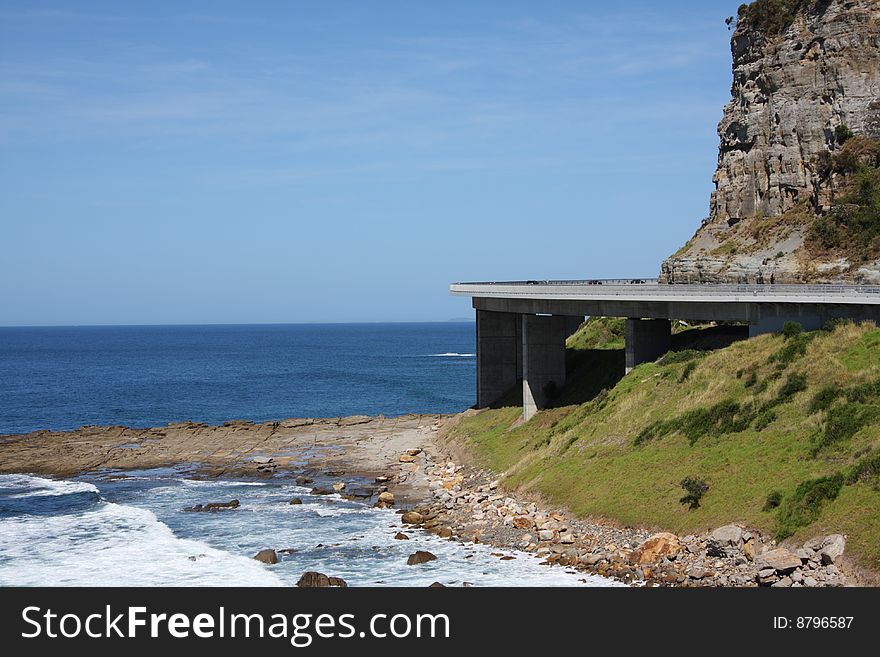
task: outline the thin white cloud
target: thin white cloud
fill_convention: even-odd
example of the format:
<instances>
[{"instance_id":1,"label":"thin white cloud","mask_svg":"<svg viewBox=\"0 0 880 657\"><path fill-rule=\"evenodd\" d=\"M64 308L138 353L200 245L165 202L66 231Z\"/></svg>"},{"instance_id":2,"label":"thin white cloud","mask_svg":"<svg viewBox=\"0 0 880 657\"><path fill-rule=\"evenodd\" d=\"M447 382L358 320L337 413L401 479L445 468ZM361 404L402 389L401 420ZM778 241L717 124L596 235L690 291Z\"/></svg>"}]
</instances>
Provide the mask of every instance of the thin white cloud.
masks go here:
<instances>
[{"instance_id":1,"label":"thin white cloud","mask_svg":"<svg viewBox=\"0 0 880 657\"><path fill-rule=\"evenodd\" d=\"M639 124L661 125L665 121L714 116L717 102L685 97L671 99L640 85L658 72L681 71L704 63L707 57L726 58L726 53L716 53L714 38L688 39L685 29L666 18L620 14L612 17L578 16L565 23L533 20L502 24L470 35L425 35L390 39L383 44L342 49L298 50L294 43L287 53L263 52L254 44L235 53L201 52L195 56L152 43L118 40L109 48L115 56L100 59L55 55L40 59L7 59L0 64L0 124L5 142L51 139L87 140L110 135L140 139L181 137L267 145L283 143L293 159L305 153L355 153L368 160L367 169L380 172L395 166L421 171L482 166L472 158L458 160L450 156L476 142L488 144L487 158L500 157L491 141L496 138L512 145L537 127L551 136L589 126L606 130L614 126L636 131ZM289 170L269 179L302 179L351 171L349 165ZM493 162L493 166L540 166L545 155L532 153L530 157ZM651 102L632 103L639 92ZM410 155L388 160L388 153Z\"/></svg>"}]
</instances>

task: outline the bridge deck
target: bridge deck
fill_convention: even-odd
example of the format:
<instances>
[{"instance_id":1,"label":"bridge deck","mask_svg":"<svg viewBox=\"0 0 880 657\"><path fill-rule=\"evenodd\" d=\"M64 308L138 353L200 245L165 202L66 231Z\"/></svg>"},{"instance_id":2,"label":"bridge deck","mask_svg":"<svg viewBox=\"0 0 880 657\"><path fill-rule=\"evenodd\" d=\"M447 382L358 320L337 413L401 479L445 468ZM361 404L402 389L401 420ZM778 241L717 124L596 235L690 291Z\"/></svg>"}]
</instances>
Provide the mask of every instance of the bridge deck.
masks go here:
<instances>
[{"instance_id":1,"label":"bridge deck","mask_svg":"<svg viewBox=\"0 0 880 657\"><path fill-rule=\"evenodd\" d=\"M550 300L677 302L712 303L776 303L880 305L880 286L858 285L795 285L682 284L674 285L660 283L657 279L603 279L599 280L466 282L450 284L450 293L454 295L487 298Z\"/></svg>"}]
</instances>

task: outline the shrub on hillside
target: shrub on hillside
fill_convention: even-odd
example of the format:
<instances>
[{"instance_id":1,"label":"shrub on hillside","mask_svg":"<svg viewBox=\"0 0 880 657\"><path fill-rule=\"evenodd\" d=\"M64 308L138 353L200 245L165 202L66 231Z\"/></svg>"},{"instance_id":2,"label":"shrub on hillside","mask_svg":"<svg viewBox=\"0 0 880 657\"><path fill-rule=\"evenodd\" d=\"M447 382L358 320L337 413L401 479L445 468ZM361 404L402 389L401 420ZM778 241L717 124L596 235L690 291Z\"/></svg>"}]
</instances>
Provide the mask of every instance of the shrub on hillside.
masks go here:
<instances>
[{"instance_id":1,"label":"shrub on hillside","mask_svg":"<svg viewBox=\"0 0 880 657\"><path fill-rule=\"evenodd\" d=\"M689 476L680 481L680 486L684 489L686 493L680 500L680 504L687 504L690 509L695 509L700 507L700 502L704 494L709 490L709 486L703 479L695 477Z\"/></svg>"},{"instance_id":2,"label":"shrub on hillside","mask_svg":"<svg viewBox=\"0 0 880 657\"><path fill-rule=\"evenodd\" d=\"M838 328L842 326L854 324L853 320L848 318L834 318L826 321L821 329L828 332L832 332Z\"/></svg>"},{"instance_id":3,"label":"shrub on hillside","mask_svg":"<svg viewBox=\"0 0 880 657\"><path fill-rule=\"evenodd\" d=\"M807 526L817 519L824 503L837 497L845 481L842 472L829 476L805 481L798 485L791 497L784 499L779 508L777 519L777 539L782 540L792 535L801 527Z\"/></svg>"},{"instance_id":4,"label":"shrub on hillside","mask_svg":"<svg viewBox=\"0 0 880 657\"><path fill-rule=\"evenodd\" d=\"M812 449L812 455L814 456L823 449L851 438L863 428L880 417L880 407L860 404L847 404L831 408L828 412L824 430L818 437Z\"/></svg>"},{"instance_id":5,"label":"shrub on hillside","mask_svg":"<svg viewBox=\"0 0 880 657\"><path fill-rule=\"evenodd\" d=\"M756 431L761 431L777 419L777 415L774 410L764 410L760 413L755 421L754 427Z\"/></svg>"},{"instance_id":6,"label":"shrub on hillside","mask_svg":"<svg viewBox=\"0 0 880 657\"><path fill-rule=\"evenodd\" d=\"M696 368L697 366L697 362L692 360L688 362L679 377L678 382L682 383L687 380Z\"/></svg>"},{"instance_id":7,"label":"shrub on hillside","mask_svg":"<svg viewBox=\"0 0 880 657\"><path fill-rule=\"evenodd\" d=\"M828 410L834 401L842 395L843 391L837 386L833 385L827 385L820 389L813 397L810 403L809 408L810 413Z\"/></svg>"},{"instance_id":8,"label":"shrub on hillside","mask_svg":"<svg viewBox=\"0 0 880 657\"><path fill-rule=\"evenodd\" d=\"M807 389L807 379L805 373L797 373L789 375L786 381L777 393L776 402L781 403L789 400L793 395Z\"/></svg>"},{"instance_id":9,"label":"shrub on hillside","mask_svg":"<svg viewBox=\"0 0 880 657\"><path fill-rule=\"evenodd\" d=\"M781 503L783 497L781 491L775 490L768 494L764 506L762 510L766 512L777 508Z\"/></svg>"},{"instance_id":10,"label":"shrub on hillside","mask_svg":"<svg viewBox=\"0 0 880 657\"><path fill-rule=\"evenodd\" d=\"M851 403L866 403L878 400L880 397L880 380L866 383L852 387L846 391L846 399Z\"/></svg>"},{"instance_id":11,"label":"shrub on hillside","mask_svg":"<svg viewBox=\"0 0 880 657\"><path fill-rule=\"evenodd\" d=\"M801 373L797 373L789 375L785 383L783 384L775 397L764 402L760 407L755 425L755 429L760 431L777 418L774 408L789 401L797 393L807 389L807 379L805 374Z\"/></svg>"},{"instance_id":12,"label":"shrub on hillside","mask_svg":"<svg viewBox=\"0 0 880 657\"><path fill-rule=\"evenodd\" d=\"M866 456L853 465L849 470L846 476L846 483L851 485L861 481L871 482L876 488L880 482L880 449L875 449Z\"/></svg>"},{"instance_id":13,"label":"shrub on hillside","mask_svg":"<svg viewBox=\"0 0 880 657\"><path fill-rule=\"evenodd\" d=\"M647 426L637 436L633 444L637 446L650 440L679 432L686 436L690 445L694 445L698 439L709 434L717 435L744 431L755 417L754 405L748 404L741 404L731 399L725 399L709 407L693 409L671 419L657 421Z\"/></svg>"},{"instance_id":14,"label":"shrub on hillside","mask_svg":"<svg viewBox=\"0 0 880 657\"><path fill-rule=\"evenodd\" d=\"M806 354L806 348L815 335L808 333L800 333L792 337L786 339L785 345L769 357L769 362L776 364L778 370L783 370L796 360Z\"/></svg>"},{"instance_id":15,"label":"shrub on hillside","mask_svg":"<svg viewBox=\"0 0 880 657\"><path fill-rule=\"evenodd\" d=\"M788 321L784 323L782 331L783 336L787 339L793 338L799 335L803 332L803 326L798 322L792 321Z\"/></svg>"}]
</instances>

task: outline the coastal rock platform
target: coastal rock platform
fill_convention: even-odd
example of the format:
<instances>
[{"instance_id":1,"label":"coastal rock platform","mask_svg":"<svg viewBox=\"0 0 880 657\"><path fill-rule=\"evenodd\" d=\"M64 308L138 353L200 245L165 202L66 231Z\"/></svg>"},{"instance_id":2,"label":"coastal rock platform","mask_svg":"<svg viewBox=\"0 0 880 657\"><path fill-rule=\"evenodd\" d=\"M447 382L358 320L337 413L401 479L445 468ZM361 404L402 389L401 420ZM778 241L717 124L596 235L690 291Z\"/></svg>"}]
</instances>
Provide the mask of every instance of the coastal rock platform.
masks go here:
<instances>
[{"instance_id":1,"label":"coastal rock platform","mask_svg":"<svg viewBox=\"0 0 880 657\"><path fill-rule=\"evenodd\" d=\"M485 543L499 548L498 559L514 559L526 552L542 558L544 563L642 586L843 586L851 583L842 570L846 538L837 534L811 540L802 546L783 546L749 528L731 525L700 534L684 536L620 526L598 519L577 518L563 510L552 509L534 499L523 500L516 491L505 490L496 473L456 463L444 445L443 433L459 416L407 415L393 418L360 416L328 419L297 419L260 423L234 421L215 426L189 422L148 429L88 426L67 432L39 431L27 434L0 436L0 473L26 473L66 477L89 473L183 466L202 477L290 479L300 485L322 484L314 489L382 507L397 509L409 532L429 532L452 541ZM196 510L235 509L237 500L209 503ZM393 537L404 541L409 536L399 532Z\"/></svg>"},{"instance_id":2,"label":"coastal rock platform","mask_svg":"<svg viewBox=\"0 0 880 657\"><path fill-rule=\"evenodd\" d=\"M368 491L355 490L351 492L362 498L391 489L399 504L423 499L428 493L427 478L414 463L399 463L399 455L422 449L445 421L441 415L406 415L397 417L376 417L358 416L316 419L296 419L259 423L235 420L216 426L193 422L173 423L163 427L142 429L119 426L85 426L72 431L38 431L26 434L0 436L0 473L23 473L67 477L104 470L125 470L183 466L190 466L200 475L212 477L244 477L319 476L332 488L334 483L356 479L377 481L376 489Z\"/></svg>"}]
</instances>

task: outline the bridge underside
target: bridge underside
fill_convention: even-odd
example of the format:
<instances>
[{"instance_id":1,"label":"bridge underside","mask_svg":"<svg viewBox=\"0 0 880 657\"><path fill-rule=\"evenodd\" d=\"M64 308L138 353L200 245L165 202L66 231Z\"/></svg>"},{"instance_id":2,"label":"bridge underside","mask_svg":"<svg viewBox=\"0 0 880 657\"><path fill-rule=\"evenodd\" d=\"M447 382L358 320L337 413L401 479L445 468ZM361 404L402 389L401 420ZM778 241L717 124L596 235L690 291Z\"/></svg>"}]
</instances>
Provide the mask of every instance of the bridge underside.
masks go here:
<instances>
[{"instance_id":1,"label":"bridge underside","mask_svg":"<svg viewBox=\"0 0 880 657\"><path fill-rule=\"evenodd\" d=\"M753 328L752 335L778 331L785 321L799 321L808 331L820 328L829 320L839 318L880 321L880 305L812 303L737 302L626 300L608 299L594 300L473 297L473 307L477 310L523 314L542 314L576 316L600 316L713 321L733 321L748 322Z\"/></svg>"},{"instance_id":2,"label":"bridge underside","mask_svg":"<svg viewBox=\"0 0 880 657\"><path fill-rule=\"evenodd\" d=\"M477 351L477 408L489 407L513 387L521 384L523 392L523 416L527 421L538 410L545 407L557 389L565 384L565 341L577 328L586 316L626 317L626 371L642 363L656 360L671 348L671 319L749 322L749 336L779 331L787 320L799 322L807 330L819 329L829 320L839 318L880 321L880 306L872 305L840 304L658 301L542 299L473 297L473 306L476 311Z\"/></svg>"}]
</instances>

